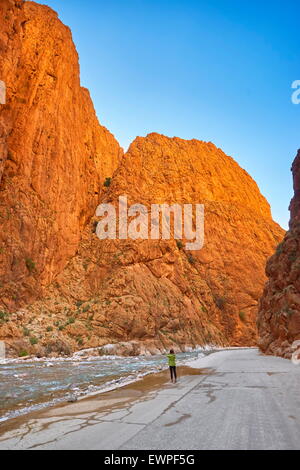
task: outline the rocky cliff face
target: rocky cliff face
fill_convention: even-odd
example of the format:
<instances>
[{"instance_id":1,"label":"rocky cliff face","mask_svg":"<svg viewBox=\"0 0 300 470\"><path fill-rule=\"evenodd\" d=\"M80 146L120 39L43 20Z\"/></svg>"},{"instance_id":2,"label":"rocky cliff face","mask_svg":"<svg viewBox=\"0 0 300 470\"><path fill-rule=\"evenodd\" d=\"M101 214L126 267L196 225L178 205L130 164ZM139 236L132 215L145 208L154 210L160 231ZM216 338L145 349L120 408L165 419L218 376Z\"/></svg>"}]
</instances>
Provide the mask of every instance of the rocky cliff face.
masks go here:
<instances>
[{"instance_id":1,"label":"rocky cliff face","mask_svg":"<svg viewBox=\"0 0 300 470\"><path fill-rule=\"evenodd\" d=\"M16 0L0 0L0 77L7 85L7 104L0 109L0 310L13 310L33 300L63 269L68 261L76 252L82 231L93 214L99 200L105 177L111 176L119 162L122 152L114 137L98 123L88 91L80 86L78 58L69 29L60 22L55 12L45 6Z\"/></svg>"},{"instance_id":2,"label":"rocky cliff face","mask_svg":"<svg viewBox=\"0 0 300 470\"><path fill-rule=\"evenodd\" d=\"M291 215L290 228L284 240L277 248L276 253L268 260L266 272L269 279L266 285L260 304L258 319L259 334L260 336L259 344L263 352L283 356L290 359L293 350L292 346L295 340L300 340L300 149L292 167L295 194L290 206Z\"/></svg>"},{"instance_id":3,"label":"rocky cliff face","mask_svg":"<svg viewBox=\"0 0 300 470\"><path fill-rule=\"evenodd\" d=\"M210 143L169 138L156 134L136 139L124 157L118 144L110 133L98 123L88 92L80 87L78 60L70 32L49 8L32 3L14 0L0 0L0 79L7 83L7 104L0 108L0 340L5 340L9 352L15 355L69 353L77 349L99 347L108 343L129 342L130 346L121 346L118 352L136 353L146 350L156 352L170 346L181 348L211 343L223 345L253 345L256 341L256 308L265 280L264 263L284 235L282 229L272 221L269 205L250 176L232 159ZM189 240L99 240L95 232L99 218L94 216L98 202L111 203L117 208L119 196L128 196L128 204L141 203L149 209L152 204L205 204L205 247L200 251L188 252L186 245ZM103 186L104 179L112 176L111 185Z\"/></svg>"},{"instance_id":4,"label":"rocky cliff face","mask_svg":"<svg viewBox=\"0 0 300 470\"><path fill-rule=\"evenodd\" d=\"M210 143L169 138L156 134L151 134L145 138L137 138L128 151L101 200L118 206L118 196L127 195L129 205L140 203L148 208L154 203L205 204L205 247L200 251L186 251L186 239L181 243L175 240L100 240L94 232L98 219L94 218L84 232L78 252L48 290L45 298L35 303L23 312L27 326L29 321L34 334L42 337L41 344L47 352L55 347L53 337L59 337L67 350L96 347L120 341L139 341L130 352L135 353L146 349L154 352L172 345L178 347L202 345L207 343L225 345L254 345L256 341L256 317L257 305L265 280L264 270L266 259L284 235L282 229L272 221L269 205L260 193L255 182L234 160ZM49 332L45 334L45 325L49 327Z\"/></svg>"}]
</instances>

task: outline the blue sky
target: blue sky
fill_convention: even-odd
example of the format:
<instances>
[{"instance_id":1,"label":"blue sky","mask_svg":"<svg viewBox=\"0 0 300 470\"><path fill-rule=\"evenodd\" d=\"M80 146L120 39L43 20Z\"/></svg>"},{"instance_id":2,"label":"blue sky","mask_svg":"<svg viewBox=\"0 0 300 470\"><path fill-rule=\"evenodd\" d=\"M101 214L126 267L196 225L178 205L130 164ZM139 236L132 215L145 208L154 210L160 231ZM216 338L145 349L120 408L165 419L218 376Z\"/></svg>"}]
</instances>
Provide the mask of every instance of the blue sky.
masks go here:
<instances>
[{"instance_id":1,"label":"blue sky","mask_svg":"<svg viewBox=\"0 0 300 470\"><path fill-rule=\"evenodd\" d=\"M100 122L112 132L125 149L135 137L157 132L170 136L211 141L230 155L254 178L271 205L274 219L287 229L289 217L288 207L292 194L291 164L300 145L300 105L291 104L292 82L300 79L299 2L279 0L197 0L148 0L48 0L39 2L55 8L64 23L71 27L80 58L82 84L90 90Z\"/></svg>"}]
</instances>

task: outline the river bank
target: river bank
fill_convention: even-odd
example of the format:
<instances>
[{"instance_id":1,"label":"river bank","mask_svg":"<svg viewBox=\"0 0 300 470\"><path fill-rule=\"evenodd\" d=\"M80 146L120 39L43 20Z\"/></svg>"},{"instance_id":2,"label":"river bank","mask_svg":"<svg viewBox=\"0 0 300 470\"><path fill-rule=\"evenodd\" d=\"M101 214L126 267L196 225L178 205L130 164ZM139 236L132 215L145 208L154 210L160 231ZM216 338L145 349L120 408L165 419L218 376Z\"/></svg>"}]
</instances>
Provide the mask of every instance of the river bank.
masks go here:
<instances>
[{"instance_id":1,"label":"river bank","mask_svg":"<svg viewBox=\"0 0 300 470\"><path fill-rule=\"evenodd\" d=\"M80 400L76 403L64 404L4 423L0 427L0 449L78 449L133 450L228 449L237 450L260 449L299 449L300 435L300 412L299 401L300 369L290 361L281 358L264 356L255 349L243 349L220 350L179 367L180 381L175 385L170 383L167 371L149 375L138 381L120 389Z\"/></svg>"},{"instance_id":2,"label":"river bank","mask_svg":"<svg viewBox=\"0 0 300 470\"><path fill-rule=\"evenodd\" d=\"M92 422L94 417L98 415L115 414L120 408L125 409L131 406L136 402L142 402L147 401L150 396L158 392L163 387L168 386L170 381L168 369L163 371L150 373L133 382L121 385L100 394L97 392L91 393L85 397L79 397L77 401L73 403L59 403L53 406L43 410L36 410L10 420L0 423L0 450L2 440L9 436L19 437L23 435L24 430L35 423L39 432L47 432L48 427L52 428L55 423L69 426L69 420L74 419L84 419L89 415L88 422ZM194 376L198 376L207 372L193 368L189 366L178 366L178 373L181 381L183 377Z\"/></svg>"},{"instance_id":3,"label":"river bank","mask_svg":"<svg viewBox=\"0 0 300 470\"><path fill-rule=\"evenodd\" d=\"M97 393L102 393L125 386L146 376L161 371L167 367L166 357L161 354L152 356L148 355L127 357L113 355L99 356L96 350L87 350L76 353L72 357L15 359L1 360L0 365L0 423L31 412L47 408L61 403L74 402L81 398ZM214 349L208 348L204 348L177 355L179 365L204 355L211 354Z\"/></svg>"}]
</instances>

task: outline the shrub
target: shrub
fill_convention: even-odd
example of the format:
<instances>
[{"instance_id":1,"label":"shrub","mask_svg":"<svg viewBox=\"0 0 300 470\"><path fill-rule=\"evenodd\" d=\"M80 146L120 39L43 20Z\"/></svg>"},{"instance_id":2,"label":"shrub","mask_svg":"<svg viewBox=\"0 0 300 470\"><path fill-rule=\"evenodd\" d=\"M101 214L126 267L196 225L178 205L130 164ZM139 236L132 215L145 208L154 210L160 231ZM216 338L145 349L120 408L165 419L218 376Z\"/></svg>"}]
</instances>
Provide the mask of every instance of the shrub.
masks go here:
<instances>
[{"instance_id":1,"label":"shrub","mask_svg":"<svg viewBox=\"0 0 300 470\"><path fill-rule=\"evenodd\" d=\"M8 322L8 314L6 312L2 311L0 311L0 321L6 322L7 320Z\"/></svg>"},{"instance_id":2,"label":"shrub","mask_svg":"<svg viewBox=\"0 0 300 470\"><path fill-rule=\"evenodd\" d=\"M49 328L48 326L46 331L48 332L52 332L53 331L53 327L49 326Z\"/></svg>"},{"instance_id":3,"label":"shrub","mask_svg":"<svg viewBox=\"0 0 300 470\"><path fill-rule=\"evenodd\" d=\"M191 265L195 265L196 264L196 260L191 253L190 255L189 253L188 257L188 261Z\"/></svg>"},{"instance_id":4,"label":"shrub","mask_svg":"<svg viewBox=\"0 0 300 470\"><path fill-rule=\"evenodd\" d=\"M26 327L24 327L23 330L23 334L24 336L29 337L30 335L30 330Z\"/></svg>"},{"instance_id":5,"label":"shrub","mask_svg":"<svg viewBox=\"0 0 300 470\"><path fill-rule=\"evenodd\" d=\"M25 350L21 350L18 354L19 357L25 357L29 355L29 353Z\"/></svg>"},{"instance_id":6,"label":"shrub","mask_svg":"<svg viewBox=\"0 0 300 470\"><path fill-rule=\"evenodd\" d=\"M78 345L81 346L83 345L83 340L80 336L79 338L77 338Z\"/></svg>"},{"instance_id":7,"label":"shrub","mask_svg":"<svg viewBox=\"0 0 300 470\"><path fill-rule=\"evenodd\" d=\"M246 316L245 312L241 311L240 313L239 311L239 317L242 322L245 322L246 320Z\"/></svg>"},{"instance_id":8,"label":"shrub","mask_svg":"<svg viewBox=\"0 0 300 470\"><path fill-rule=\"evenodd\" d=\"M68 319L67 324L67 325L74 324L75 323L75 319L72 317Z\"/></svg>"},{"instance_id":9,"label":"shrub","mask_svg":"<svg viewBox=\"0 0 300 470\"><path fill-rule=\"evenodd\" d=\"M215 305L221 310L224 310L226 303L227 302L225 297L219 296L220 295L215 295L214 298Z\"/></svg>"},{"instance_id":10,"label":"shrub","mask_svg":"<svg viewBox=\"0 0 300 470\"><path fill-rule=\"evenodd\" d=\"M26 266L29 272L31 273L35 271L36 270L36 266L32 259L31 258L27 258L26 261Z\"/></svg>"},{"instance_id":11,"label":"shrub","mask_svg":"<svg viewBox=\"0 0 300 470\"><path fill-rule=\"evenodd\" d=\"M35 337L31 337L30 339L30 343L32 346L38 344L38 339Z\"/></svg>"},{"instance_id":12,"label":"shrub","mask_svg":"<svg viewBox=\"0 0 300 470\"><path fill-rule=\"evenodd\" d=\"M176 243L178 249L181 250L184 248L183 242L181 240L177 240Z\"/></svg>"},{"instance_id":13,"label":"shrub","mask_svg":"<svg viewBox=\"0 0 300 470\"><path fill-rule=\"evenodd\" d=\"M276 253L278 255L280 255L283 251L284 243L282 242L277 246Z\"/></svg>"},{"instance_id":14,"label":"shrub","mask_svg":"<svg viewBox=\"0 0 300 470\"><path fill-rule=\"evenodd\" d=\"M106 188L110 187L112 179L113 178L106 178L105 182L104 183L104 187L108 187Z\"/></svg>"}]
</instances>

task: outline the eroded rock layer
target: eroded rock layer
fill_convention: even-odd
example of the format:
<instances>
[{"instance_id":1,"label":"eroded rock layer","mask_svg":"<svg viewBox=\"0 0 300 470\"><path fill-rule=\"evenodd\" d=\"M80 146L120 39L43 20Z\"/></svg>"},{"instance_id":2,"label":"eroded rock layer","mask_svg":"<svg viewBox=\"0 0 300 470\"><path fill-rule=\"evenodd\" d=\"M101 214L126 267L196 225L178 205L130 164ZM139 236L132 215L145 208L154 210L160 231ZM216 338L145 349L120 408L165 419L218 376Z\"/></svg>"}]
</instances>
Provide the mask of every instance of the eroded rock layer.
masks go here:
<instances>
[{"instance_id":1,"label":"eroded rock layer","mask_svg":"<svg viewBox=\"0 0 300 470\"><path fill-rule=\"evenodd\" d=\"M266 272L269 279L266 285L260 304L258 319L259 334L260 336L259 344L263 352L282 356L289 358L294 351L293 344L295 341L300 340L300 149L292 167L295 194L290 206L291 215L290 228L284 240L277 248L276 252L270 259L267 264Z\"/></svg>"},{"instance_id":2,"label":"eroded rock layer","mask_svg":"<svg viewBox=\"0 0 300 470\"><path fill-rule=\"evenodd\" d=\"M283 230L272 221L269 206L251 177L233 160L212 144L194 140L189 141L152 134L144 138L137 138L131 146L101 200L118 206L118 196L127 195L129 206L135 203L144 204L148 209L153 203L205 204L205 247L200 251L188 252L185 248L187 240L179 244L175 239L158 241L144 240L100 240L94 232L98 220L96 216L84 231L78 253L47 291L47 296L19 314L34 332L35 336L41 336L41 354L61 348L70 351L80 348L93 348L109 343L138 341L129 351L133 353L145 350L156 352L171 345L181 348L207 344L232 345L254 345L256 341L256 319L257 305L265 280L265 262L284 235ZM45 333L45 325L49 326L49 332ZM59 348L53 337L59 339Z\"/></svg>"}]
</instances>

